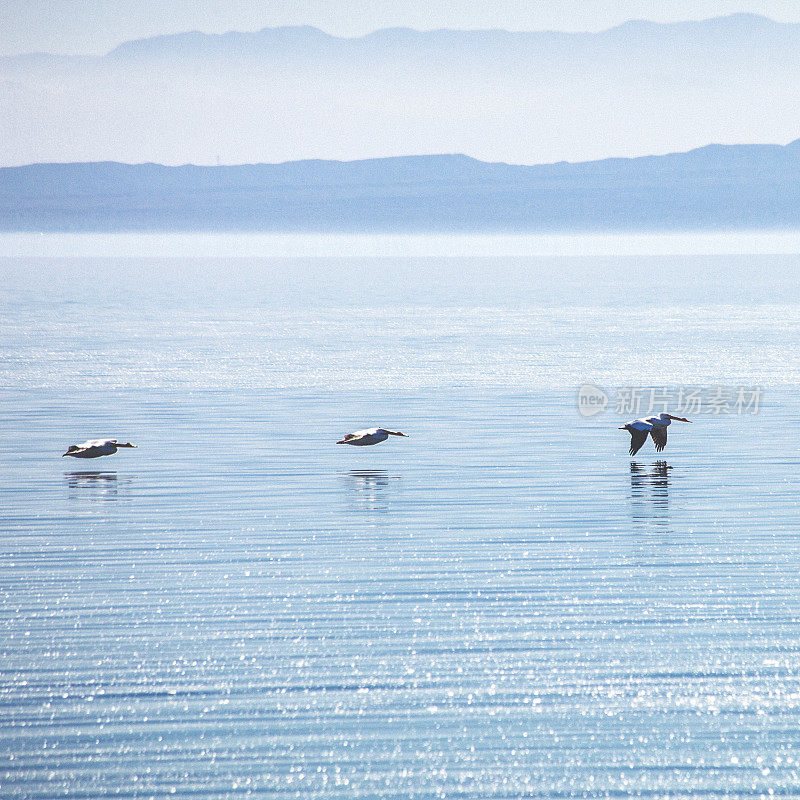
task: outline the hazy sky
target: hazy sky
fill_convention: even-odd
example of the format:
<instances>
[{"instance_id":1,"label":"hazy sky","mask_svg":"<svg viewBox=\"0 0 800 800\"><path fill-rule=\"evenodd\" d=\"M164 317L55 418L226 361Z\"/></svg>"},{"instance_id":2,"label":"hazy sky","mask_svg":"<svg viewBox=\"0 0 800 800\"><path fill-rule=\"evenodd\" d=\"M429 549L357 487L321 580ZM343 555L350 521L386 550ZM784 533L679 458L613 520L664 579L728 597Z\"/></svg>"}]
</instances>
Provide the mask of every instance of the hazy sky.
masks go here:
<instances>
[{"instance_id":1,"label":"hazy sky","mask_svg":"<svg viewBox=\"0 0 800 800\"><path fill-rule=\"evenodd\" d=\"M401 63L387 50L386 60L362 64L358 45L338 47L339 61L323 62L304 38L288 37L287 51L296 46L290 68L271 69L234 59L207 67L183 60L179 48L173 61L132 63L107 58L101 65L33 59L0 63L0 166L47 161L122 161L130 163L196 164L274 162L312 158L345 160L428 153L462 153L484 160L528 164L685 151L711 143L789 142L800 136L797 88L800 83L800 31L741 21L697 28L718 33L689 46L684 29L658 29L657 44L628 36L613 54L592 50L586 37L572 37L569 56L555 47L536 59L503 61L500 52L486 49L475 63L472 51L455 49L456 61L419 58L412 48ZM348 0L335 5L319 0L232 0L223 4L206 0L0 0L0 52L103 53L130 39L195 30L216 33L308 24L339 36L358 36L384 27L598 31L634 18L665 22L714 18L738 12L759 13L781 22L800 22L800 0L501 0L446 4L440 0Z\"/></svg>"},{"instance_id":2,"label":"hazy sky","mask_svg":"<svg viewBox=\"0 0 800 800\"><path fill-rule=\"evenodd\" d=\"M758 13L783 22L800 22L800 0L597 0L461 0L458 4L441 0L344 0L225 0L59 0L0 0L0 55L39 51L94 54L106 52L122 41L161 34L195 30L212 33L287 25L312 25L339 36L357 36L382 27L405 26L421 29L442 28L504 28L512 30L538 30L545 29L597 31L631 19L648 19L663 22L705 18L738 12Z\"/></svg>"}]
</instances>

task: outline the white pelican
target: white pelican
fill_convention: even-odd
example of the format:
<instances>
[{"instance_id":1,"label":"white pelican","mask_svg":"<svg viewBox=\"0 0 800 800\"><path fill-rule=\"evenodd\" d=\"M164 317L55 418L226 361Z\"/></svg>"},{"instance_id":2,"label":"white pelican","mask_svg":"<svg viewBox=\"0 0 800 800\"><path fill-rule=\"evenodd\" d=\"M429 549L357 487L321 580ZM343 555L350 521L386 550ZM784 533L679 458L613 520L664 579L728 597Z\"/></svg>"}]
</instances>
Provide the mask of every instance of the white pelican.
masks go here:
<instances>
[{"instance_id":1,"label":"white pelican","mask_svg":"<svg viewBox=\"0 0 800 800\"><path fill-rule=\"evenodd\" d=\"M370 428L345 435L337 444L347 444L357 446L373 445L385 441L390 436L401 436L406 437L407 435L400 432L391 431L383 428Z\"/></svg>"},{"instance_id":2,"label":"white pelican","mask_svg":"<svg viewBox=\"0 0 800 800\"><path fill-rule=\"evenodd\" d=\"M649 433L653 440L657 452L661 452L667 444L667 428L673 420L687 422L692 421L666 413L662 413L658 415L634 420L619 428L630 432L632 438L629 452L631 456L635 455L641 448L646 441Z\"/></svg>"},{"instance_id":3,"label":"white pelican","mask_svg":"<svg viewBox=\"0 0 800 800\"><path fill-rule=\"evenodd\" d=\"M68 449L61 457L68 456L79 458L94 458L116 453L119 448L134 448L137 446L130 443L119 443L114 439L99 439L95 440L88 440L80 445L72 445Z\"/></svg>"}]
</instances>

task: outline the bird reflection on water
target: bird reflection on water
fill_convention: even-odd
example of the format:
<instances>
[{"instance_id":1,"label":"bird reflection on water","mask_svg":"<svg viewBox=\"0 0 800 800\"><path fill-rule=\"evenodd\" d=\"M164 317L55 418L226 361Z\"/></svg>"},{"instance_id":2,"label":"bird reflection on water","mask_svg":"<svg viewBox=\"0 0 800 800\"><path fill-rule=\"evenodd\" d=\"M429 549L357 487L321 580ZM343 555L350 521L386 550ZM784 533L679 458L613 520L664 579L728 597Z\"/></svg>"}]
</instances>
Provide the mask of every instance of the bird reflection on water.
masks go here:
<instances>
[{"instance_id":1,"label":"bird reflection on water","mask_svg":"<svg viewBox=\"0 0 800 800\"><path fill-rule=\"evenodd\" d=\"M383 511L388 510L392 481L399 480L400 476L391 475L385 470L358 469L349 471L342 475L343 484L350 490L349 498L358 510L373 511Z\"/></svg>"},{"instance_id":2,"label":"bird reflection on water","mask_svg":"<svg viewBox=\"0 0 800 800\"><path fill-rule=\"evenodd\" d=\"M117 473L113 471L76 471L65 473L65 479L70 490L70 498L84 498L90 500L117 500L119 483Z\"/></svg>"},{"instance_id":3,"label":"bird reflection on water","mask_svg":"<svg viewBox=\"0 0 800 800\"><path fill-rule=\"evenodd\" d=\"M631 496L632 514L635 521L640 522L651 522L661 525L667 525L669 521L669 471L673 468L665 461L661 460L653 463L649 467L635 461L631 461L630 466Z\"/></svg>"}]
</instances>

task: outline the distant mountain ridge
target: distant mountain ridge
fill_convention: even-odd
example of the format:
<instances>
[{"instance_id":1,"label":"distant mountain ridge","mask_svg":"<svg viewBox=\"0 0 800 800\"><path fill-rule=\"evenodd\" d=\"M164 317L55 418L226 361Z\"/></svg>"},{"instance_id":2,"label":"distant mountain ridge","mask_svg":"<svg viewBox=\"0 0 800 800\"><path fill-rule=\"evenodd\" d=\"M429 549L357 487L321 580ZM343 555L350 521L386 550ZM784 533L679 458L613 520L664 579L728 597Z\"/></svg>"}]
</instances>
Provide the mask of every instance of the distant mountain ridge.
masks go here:
<instances>
[{"instance_id":1,"label":"distant mountain ridge","mask_svg":"<svg viewBox=\"0 0 800 800\"><path fill-rule=\"evenodd\" d=\"M742 34L778 35L800 30L800 23L779 22L760 14L741 12L705 19L662 23L637 18L596 32L548 30L509 30L501 28L473 29L442 28L427 30L404 27L383 28L358 36L338 36L309 25L267 27L254 31L230 31L223 33L207 33L198 31L164 34L125 41L101 56L68 56L46 52L25 53L13 56L0 56L0 60L22 60L45 57L80 60L115 59L122 57L184 55L193 50L200 54L222 53L226 50L233 54L274 47L299 44L316 46L325 43L346 47L394 44L405 47L414 42L427 41L432 43L461 40L473 45L477 42L518 42L530 44L550 40L573 41L577 40L654 38L675 32L691 36L705 36L710 32L723 37Z\"/></svg>"},{"instance_id":2,"label":"distant mountain ridge","mask_svg":"<svg viewBox=\"0 0 800 800\"><path fill-rule=\"evenodd\" d=\"M771 36L800 31L800 24L778 22L762 15L747 13L737 13L705 20L663 23L640 20L632 20L598 32L567 32L555 30L527 31L512 31L498 28L461 30L444 28L431 30L420 30L404 27L383 28L361 36L345 37L329 34L314 26L287 26L263 29L253 32L232 31L221 34L209 34L196 31L150 37L122 43L107 54L105 58L118 58L124 56L185 54L194 49L198 55L227 52L235 54L261 49L277 48L299 44L318 48L322 45L344 48L351 47L365 48L393 46L407 49L411 44L427 43L436 46L461 42L471 45L516 43L529 47L541 43L556 41L654 39L677 31L692 38L705 36L710 32L723 37L738 36L743 32Z\"/></svg>"},{"instance_id":3,"label":"distant mountain ridge","mask_svg":"<svg viewBox=\"0 0 800 800\"><path fill-rule=\"evenodd\" d=\"M492 231L521 232L754 229L800 228L800 139L785 145L711 145L684 153L578 163L563 162L531 166L484 162L461 155L412 156L347 162L314 160L282 163L210 167L104 162L30 165L0 169L0 231L192 230L423 232Z\"/></svg>"}]
</instances>

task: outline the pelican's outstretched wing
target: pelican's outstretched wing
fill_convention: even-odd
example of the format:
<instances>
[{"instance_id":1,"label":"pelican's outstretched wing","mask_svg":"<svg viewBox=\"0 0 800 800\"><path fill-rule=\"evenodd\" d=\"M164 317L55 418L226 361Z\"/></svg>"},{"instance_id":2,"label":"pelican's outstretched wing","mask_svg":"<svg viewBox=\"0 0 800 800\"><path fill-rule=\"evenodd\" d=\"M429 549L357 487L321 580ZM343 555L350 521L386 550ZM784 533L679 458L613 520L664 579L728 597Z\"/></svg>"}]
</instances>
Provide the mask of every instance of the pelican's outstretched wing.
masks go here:
<instances>
[{"instance_id":1,"label":"pelican's outstretched wing","mask_svg":"<svg viewBox=\"0 0 800 800\"><path fill-rule=\"evenodd\" d=\"M650 432L653 441L657 452L661 452L665 448L667 441L667 427L663 426L654 426Z\"/></svg>"},{"instance_id":2,"label":"pelican's outstretched wing","mask_svg":"<svg viewBox=\"0 0 800 800\"><path fill-rule=\"evenodd\" d=\"M631 435L631 444L629 452L631 456L635 455L647 440L648 430L640 430L630 427L628 429Z\"/></svg>"}]
</instances>

